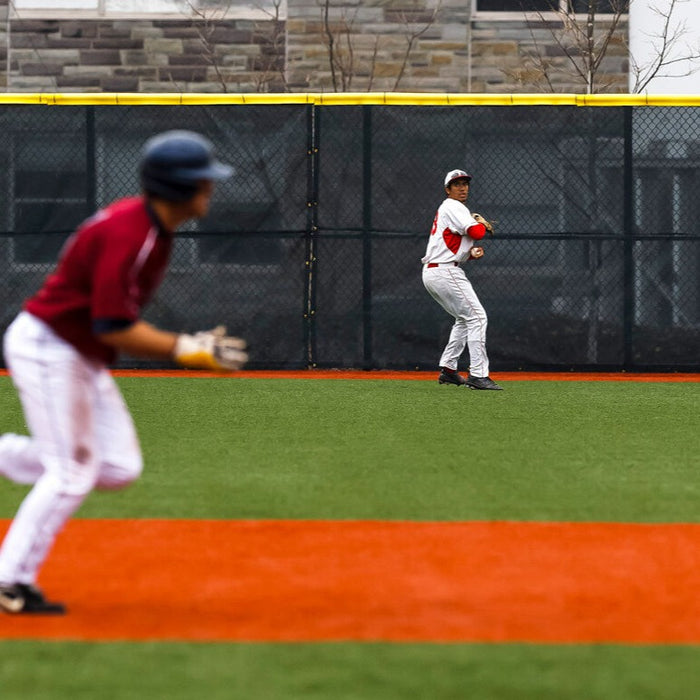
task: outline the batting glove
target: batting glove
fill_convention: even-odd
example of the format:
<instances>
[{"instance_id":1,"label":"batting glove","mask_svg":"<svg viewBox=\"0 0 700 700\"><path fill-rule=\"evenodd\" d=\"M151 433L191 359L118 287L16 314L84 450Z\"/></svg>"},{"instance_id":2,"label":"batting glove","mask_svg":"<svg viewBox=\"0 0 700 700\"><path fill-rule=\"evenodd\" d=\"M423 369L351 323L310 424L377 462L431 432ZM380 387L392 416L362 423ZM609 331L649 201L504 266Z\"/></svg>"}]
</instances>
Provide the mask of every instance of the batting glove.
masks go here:
<instances>
[{"instance_id":1,"label":"batting glove","mask_svg":"<svg viewBox=\"0 0 700 700\"><path fill-rule=\"evenodd\" d=\"M248 355L245 351L246 347L245 341L239 338L227 336L225 326L219 326L213 330L199 332L193 335L183 334L178 336L173 354L174 360L183 367L205 369L217 371L240 370L248 359Z\"/></svg>"}]
</instances>

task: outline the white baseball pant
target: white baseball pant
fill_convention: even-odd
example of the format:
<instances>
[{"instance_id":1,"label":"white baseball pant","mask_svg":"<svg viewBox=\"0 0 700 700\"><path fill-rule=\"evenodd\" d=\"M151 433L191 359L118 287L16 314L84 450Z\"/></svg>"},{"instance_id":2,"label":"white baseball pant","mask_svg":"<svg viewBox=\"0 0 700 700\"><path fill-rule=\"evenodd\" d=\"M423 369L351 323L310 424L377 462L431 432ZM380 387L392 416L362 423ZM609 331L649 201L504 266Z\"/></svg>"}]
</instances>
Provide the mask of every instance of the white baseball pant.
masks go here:
<instances>
[{"instance_id":1,"label":"white baseball pant","mask_svg":"<svg viewBox=\"0 0 700 700\"><path fill-rule=\"evenodd\" d=\"M21 312L8 329L4 341L5 358L20 398L31 437L9 433L0 437L0 474L18 483L35 485L20 506L0 549L0 583L35 584L39 569L60 530L93 488L115 489L123 487L138 478L142 469L141 452L131 415L107 367L88 360L41 321L27 312Z\"/></svg>"},{"instance_id":2,"label":"white baseball pant","mask_svg":"<svg viewBox=\"0 0 700 700\"><path fill-rule=\"evenodd\" d=\"M445 265L429 268L424 264L422 276L424 286L432 297L451 315L456 319L447 344L440 359L439 366L457 370L459 359L467 346L469 351L470 364L469 373L474 377L489 377L489 363L486 348L487 315L463 269L459 266Z\"/></svg>"}]
</instances>

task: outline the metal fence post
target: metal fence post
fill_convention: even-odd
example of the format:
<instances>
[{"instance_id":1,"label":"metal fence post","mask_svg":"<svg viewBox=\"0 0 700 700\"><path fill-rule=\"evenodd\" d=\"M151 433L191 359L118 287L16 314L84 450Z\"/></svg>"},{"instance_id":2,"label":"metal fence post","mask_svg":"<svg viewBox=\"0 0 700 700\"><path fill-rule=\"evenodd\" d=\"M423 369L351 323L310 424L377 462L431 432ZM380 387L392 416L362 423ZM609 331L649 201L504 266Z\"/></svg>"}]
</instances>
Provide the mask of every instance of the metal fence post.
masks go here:
<instances>
[{"instance_id":1,"label":"metal fence post","mask_svg":"<svg viewBox=\"0 0 700 700\"><path fill-rule=\"evenodd\" d=\"M363 190L362 194L363 208L362 253L362 268L363 272L362 285L363 349L363 362L365 370L373 367L372 334L372 194L372 105L363 105Z\"/></svg>"},{"instance_id":2,"label":"metal fence post","mask_svg":"<svg viewBox=\"0 0 700 700\"><path fill-rule=\"evenodd\" d=\"M318 166L320 114L316 106L312 104L307 107L307 201L305 265L306 278L304 288L304 341L307 366L313 368L316 364L316 329L315 325L316 303L316 277L317 263L316 250L318 226Z\"/></svg>"},{"instance_id":3,"label":"metal fence post","mask_svg":"<svg viewBox=\"0 0 700 700\"><path fill-rule=\"evenodd\" d=\"M634 218L633 125L633 107L628 106L624 108L624 151L623 174L623 233L624 237L623 248L624 261L623 270L623 365L624 370L630 370L634 364L633 351L634 311L634 245L635 241Z\"/></svg>"},{"instance_id":4,"label":"metal fence post","mask_svg":"<svg viewBox=\"0 0 700 700\"><path fill-rule=\"evenodd\" d=\"M96 139L95 106L87 106L85 116L85 125L86 133L85 135L86 147L85 153L86 157L86 208L85 217L90 216L97 208L97 188L96 183L97 179L96 166Z\"/></svg>"}]
</instances>

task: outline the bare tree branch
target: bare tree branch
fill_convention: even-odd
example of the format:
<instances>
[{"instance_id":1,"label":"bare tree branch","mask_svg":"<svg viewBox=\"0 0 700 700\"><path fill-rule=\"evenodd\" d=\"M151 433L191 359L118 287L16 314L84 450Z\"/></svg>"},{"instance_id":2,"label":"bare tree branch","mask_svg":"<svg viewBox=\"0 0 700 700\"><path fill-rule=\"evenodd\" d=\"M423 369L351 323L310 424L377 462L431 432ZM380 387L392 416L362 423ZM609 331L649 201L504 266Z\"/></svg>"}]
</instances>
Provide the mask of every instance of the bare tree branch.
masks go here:
<instances>
[{"instance_id":1,"label":"bare tree branch","mask_svg":"<svg viewBox=\"0 0 700 700\"><path fill-rule=\"evenodd\" d=\"M407 31L407 47L401 65L400 70L393 87L393 91L397 91L410 57L411 52L415 43L421 36L425 34L434 23L437 17L441 7L442 0L438 0L437 4L433 10L429 19L422 28L410 32L409 23L405 14L406 13L402 13L402 19Z\"/></svg>"},{"instance_id":2,"label":"bare tree branch","mask_svg":"<svg viewBox=\"0 0 700 700\"><path fill-rule=\"evenodd\" d=\"M370 65L371 66L370 71L369 81L367 90L372 91L374 81L376 65L379 47L379 38L377 35L375 38L373 50Z\"/></svg>"},{"instance_id":3,"label":"bare tree branch","mask_svg":"<svg viewBox=\"0 0 700 700\"><path fill-rule=\"evenodd\" d=\"M259 65L249 75L258 92L264 91L277 76L285 91L290 91L285 70L284 62L280 63L280 55L284 55L286 38L284 22L281 18L282 0L269 0L265 5L260 4L255 7L269 18L270 32L265 25L261 28L256 21L253 28L253 35L262 50ZM236 0L183 0L185 6L189 11L188 17L192 18L192 25L202 45L202 55L213 70L223 92L229 92L231 78L222 68L221 56L217 55L214 35L219 23L225 21Z\"/></svg>"},{"instance_id":4,"label":"bare tree branch","mask_svg":"<svg viewBox=\"0 0 700 700\"><path fill-rule=\"evenodd\" d=\"M550 92L556 92L550 75L551 62L545 59L545 52L541 49L537 38L533 29L532 23L528 21L527 26L532 42L534 49L534 53L526 57L522 64L522 68L507 70L505 71L508 76L522 84L532 82L539 87L543 80L547 88ZM532 75L533 70L535 75Z\"/></svg>"},{"instance_id":5,"label":"bare tree branch","mask_svg":"<svg viewBox=\"0 0 700 700\"><path fill-rule=\"evenodd\" d=\"M344 28L344 35L347 48L346 60L342 65L343 69L342 73L343 77L343 89L348 90L351 88L352 82L355 72L354 49L352 39L351 41L352 26L354 22L354 17L349 26L344 16L343 20Z\"/></svg>"},{"instance_id":6,"label":"bare tree branch","mask_svg":"<svg viewBox=\"0 0 700 700\"><path fill-rule=\"evenodd\" d=\"M219 63L216 57L213 46L213 36L216 21L223 19L227 12L230 5L230 0L220 16L216 16L216 8L210 13L202 9L191 0L186 0L186 4L189 8L193 18L193 26L202 44L203 55L214 70L218 81L221 85L223 92L228 92L228 85L220 69Z\"/></svg>"},{"instance_id":7,"label":"bare tree branch","mask_svg":"<svg viewBox=\"0 0 700 700\"><path fill-rule=\"evenodd\" d=\"M322 25L327 48L333 88L336 92L350 90L357 73L357 67L354 25L357 15L357 7L350 19L345 13L335 24L330 21L330 11L331 0L318 0L322 13ZM397 90L409 64L410 56L417 42L435 22L442 4L442 0L438 0L428 19L418 27L412 27L407 11L400 15L405 28L406 46L392 90ZM366 89L371 90L374 84L381 40L377 35L370 60L369 85Z\"/></svg>"},{"instance_id":8,"label":"bare tree branch","mask_svg":"<svg viewBox=\"0 0 700 700\"><path fill-rule=\"evenodd\" d=\"M272 24L272 33L268 45L271 49L272 58L263 63L264 67L261 75L255 79L258 87L258 92L262 92L275 75L280 77L285 93L290 91L284 63L284 59L281 66L278 66L280 52L283 56L286 40L286 35L284 23L281 17L281 10L282 0L272 0L272 12L263 7L260 8L268 17Z\"/></svg>"},{"instance_id":9,"label":"bare tree branch","mask_svg":"<svg viewBox=\"0 0 700 700\"><path fill-rule=\"evenodd\" d=\"M330 0L324 0L323 11L323 23L324 31L327 41L328 52L332 83L334 92L338 92L338 84L335 71L336 67L335 52L334 48L335 44L335 38L334 34L331 30L329 19Z\"/></svg>"},{"instance_id":10,"label":"bare tree branch","mask_svg":"<svg viewBox=\"0 0 700 700\"><path fill-rule=\"evenodd\" d=\"M575 13L571 3L567 3L566 9L562 9L558 3L553 4L551 12L556 18L558 26L551 26L551 22L540 10L534 14L542 26L549 27L552 40L565 60L565 67L555 68L553 63L546 58L546 53L540 46L535 37L531 22L528 25L535 49L535 54L529 58L549 90L555 92L555 73L560 73L582 84L587 93L595 92L602 87L598 75L603 61L608 53L611 42L616 37L621 19L628 8L629 0L610 0L609 5L611 12L599 13L599 0L587 0L585 19Z\"/></svg>"},{"instance_id":11,"label":"bare tree branch","mask_svg":"<svg viewBox=\"0 0 700 700\"><path fill-rule=\"evenodd\" d=\"M601 78L600 73L603 62L609 54L611 43L620 38L619 27L632 2L645 0L610 0L609 5L611 12L600 13L600 0L587 0L585 20L575 14L570 3L566 11L556 6L552 10L561 26L549 30L554 43L565 59L568 70L559 69L564 75L568 74L583 85L587 94L608 89L613 83L612 79ZM647 87L652 79L659 77L681 77L695 73L699 68L689 68L685 73L672 75L668 72L670 67L700 59L700 46L695 47L687 46L684 55L679 57L676 50L688 32L685 22L673 26L674 12L678 3L690 0L670 0L669 7L662 9L656 4L651 9L662 19L660 33L650 36L651 41L656 39L654 59L648 64L640 66L634 56L630 56L630 73L634 80L633 92L641 92ZM529 59L550 91L554 91L555 79L555 70L536 40L530 26L531 34L535 48L535 55ZM542 12L536 12L539 21L545 26L546 18Z\"/></svg>"},{"instance_id":12,"label":"bare tree branch","mask_svg":"<svg viewBox=\"0 0 700 700\"><path fill-rule=\"evenodd\" d=\"M685 0L671 0L669 8L665 11L660 9L657 5L652 6L651 10L662 19L662 28L659 34L644 33L651 41L658 40L659 45L654 46L655 55L649 64L640 65L632 54L630 58L630 70L635 80L632 91L636 93L643 92L653 79L664 77L686 77L697 72L700 68L690 68L684 73L672 75L664 72L667 68L678 63L690 62L700 59L700 46L692 48L686 44L688 53L681 57L670 58L679 43L688 32L686 23L682 22L671 29L676 2Z\"/></svg>"}]
</instances>

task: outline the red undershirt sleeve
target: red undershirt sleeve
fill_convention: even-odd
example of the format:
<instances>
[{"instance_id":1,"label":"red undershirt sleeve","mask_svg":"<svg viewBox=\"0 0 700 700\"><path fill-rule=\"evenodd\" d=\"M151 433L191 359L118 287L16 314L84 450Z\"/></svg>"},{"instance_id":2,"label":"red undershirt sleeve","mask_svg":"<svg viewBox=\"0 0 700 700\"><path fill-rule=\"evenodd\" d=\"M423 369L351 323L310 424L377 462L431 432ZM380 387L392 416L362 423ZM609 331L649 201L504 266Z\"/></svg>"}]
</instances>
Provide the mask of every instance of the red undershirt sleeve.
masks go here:
<instances>
[{"instance_id":1,"label":"red undershirt sleeve","mask_svg":"<svg viewBox=\"0 0 700 700\"><path fill-rule=\"evenodd\" d=\"M468 236L474 240L479 240L483 238L486 234L486 229L484 224L478 223L467 228L466 232Z\"/></svg>"}]
</instances>

